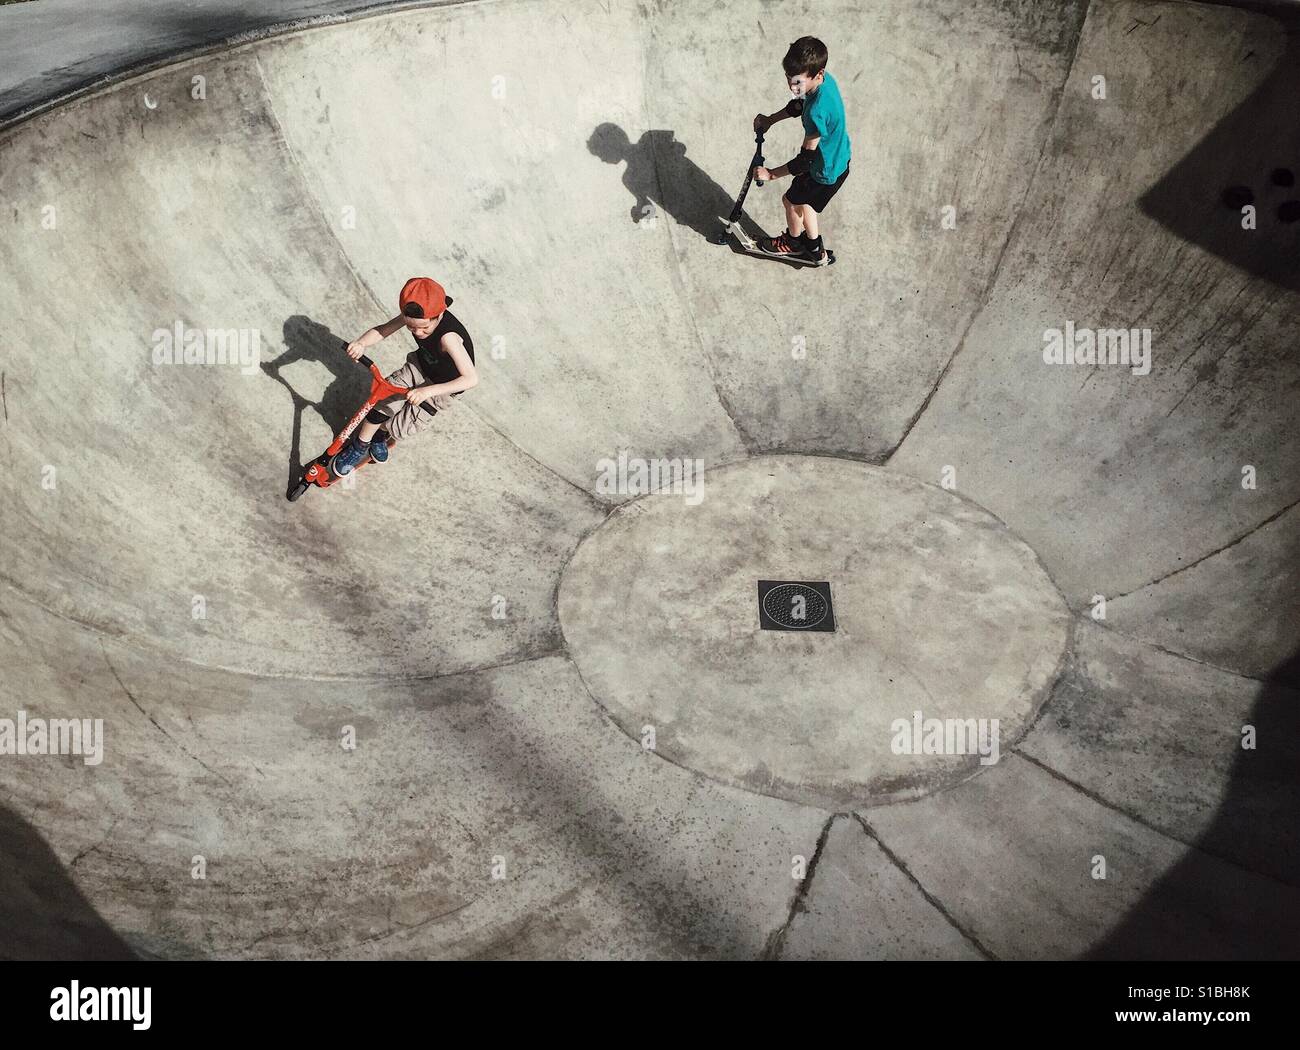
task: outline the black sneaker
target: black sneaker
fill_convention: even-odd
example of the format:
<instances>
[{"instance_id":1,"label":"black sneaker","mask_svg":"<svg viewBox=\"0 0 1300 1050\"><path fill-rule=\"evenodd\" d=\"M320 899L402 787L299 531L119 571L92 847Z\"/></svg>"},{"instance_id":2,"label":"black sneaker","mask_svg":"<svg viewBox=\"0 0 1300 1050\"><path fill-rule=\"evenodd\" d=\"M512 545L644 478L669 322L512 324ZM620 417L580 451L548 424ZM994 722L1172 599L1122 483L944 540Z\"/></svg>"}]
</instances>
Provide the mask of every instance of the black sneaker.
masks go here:
<instances>
[{"instance_id":1,"label":"black sneaker","mask_svg":"<svg viewBox=\"0 0 1300 1050\"><path fill-rule=\"evenodd\" d=\"M794 237L787 231L774 238L762 238L757 242L761 251L772 256L810 264L817 264L820 260L808 247L801 237Z\"/></svg>"},{"instance_id":2,"label":"black sneaker","mask_svg":"<svg viewBox=\"0 0 1300 1050\"><path fill-rule=\"evenodd\" d=\"M827 257L821 237L814 240L809 239L806 235L802 235L799 240L803 251L802 257L815 265L825 265Z\"/></svg>"},{"instance_id":3,"label":"black sneaker","mask_svg":"<svg viewBox=\"0 0 1300 1050\"><path fill-rule=\"evenodd\" d=\"M767 254L785 256L800 252L801 248L797 240L786 231L776 237L760 238L757 243L761 251Z\"/></svg>"}]
</instances>

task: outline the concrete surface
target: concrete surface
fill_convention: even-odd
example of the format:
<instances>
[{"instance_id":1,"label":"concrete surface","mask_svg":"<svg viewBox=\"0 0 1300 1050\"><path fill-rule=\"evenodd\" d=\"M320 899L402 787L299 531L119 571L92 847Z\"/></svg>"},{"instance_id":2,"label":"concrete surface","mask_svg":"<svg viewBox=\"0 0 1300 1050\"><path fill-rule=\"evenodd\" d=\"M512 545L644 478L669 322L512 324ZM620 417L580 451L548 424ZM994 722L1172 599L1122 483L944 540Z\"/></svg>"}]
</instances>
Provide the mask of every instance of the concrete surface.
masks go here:
<instances>
[{"instance_id":1,"label":"concrete surface","mask_svg":"<svg viewBox=\"0 0 1300 1050\"><path fill-rule=\"evenodd\" d=\"M0 501L0 718L103 718L105 759L0 755L0 954L9 956L786 958L1294 957L1300 953L1299 636L1297 233L1272 169L1300 167L1297 46L1278 20L1257 12L1161 2L730 3L706 17L675 3L521 1L416 6L215 49L78 96L1 130L0 426L8 465ZM852 122L854 173L824 219L838 265L814 272L738 257L709 242L744 172L752 112L781 105L780 55L802 31L827 39ZM418 272L443 280L476 340L483 383L356 484L285 503L285 486L361 400L365 375L336 346L393 313L400 282ZM953 780L949 754L910 770L913 801L882 804L887 760L835 704L891 659L960 717L1000 703L1019 720L999 763ZM727 597L745 578L801 578L809 555L848 601L845 630L823 638L763 636ZM1043 333L1065 326L1151 329L1152 369L1044 363ZM617 457L704 461L704 500L688 520L680 496L609 490L601 463ZM154 333L177 326L256 334L253 365L158 363ZM637 709L675 686L695 685L708 732L644 748ZM245 31L176 15L173 32L99 59L96 76ZM753 680L797 665L733 660L760 645L797 649L833 691L820 708ZM773 462L801 478L817 505L767 516L755 491L727 485ZM950 507L981 526L951 533L939 554L897 520ZM48 52L15 76L32 106L74 84L67 62L42 86ZM1246 231L1220 195L1240 183L1256 194L1259 228ZM777 229L778 193L752 192L752 221ZM781 759L796 791L744 774ZM789 123L768 135L774 162L798 145ZM410 347L396 336L375 355L392 368ZM880 712L906 700L871 677ZM923 579L927 602L910 610L904 583ZM59 0L0 12L45 18Z\"/></svg>"},{"instance_id":2,"label":"concrete surface","mask_svg":"<svg viewBox=\"0 0 1300 1050\"><path fill-rule=\"evenodd\" d=\"M418 6L389 0L275 0L272 4L243 0L121 0L32 0L0 8L0 27L13 46L5 48L5 62L0 67L0 120L57 103L61 98L109 81L126 71L164 63L181 53L215 49L277 32L289 25L312 25L343 21L372 9Z\"/></svg>"},{"instance_id":3,"label":"concrete surface","mask_svg":"<svg viewBox=\"0 0 1300 1050\"><path fill-rule=\"evenodd\" d=\"M857 818L842 814L830 821L807 894L777 946L782 959L834 960L853 959L890 960L976 960L989 957L917 883L895 857L887 854L877 841L867 837Z\"/></svg>"},{"instance_id":4,"label":"concrete surface","mask_svg":"<svg viewBox=\"0 0 1300 1050\"><path fill-rule=\"evenodd\" d=\"M558 607L569 652L594 696L634 738L653 726L657 755L736 786L832 809L914 798L978 774L1023 736L1053 684L1070 638L1069 611L1033 553L987 512L936 486L857 462L820 457L758 456L705 474L699 493L628 502L581 545L561 578ZM756 580L830 581L835 632L806 633L754 630L759 615ZM952 754L925 753L924 726L932 720L962 719L960 750ZM726 542L700 543L698 537L726 537Z\"/></svg>"}]
</instances>

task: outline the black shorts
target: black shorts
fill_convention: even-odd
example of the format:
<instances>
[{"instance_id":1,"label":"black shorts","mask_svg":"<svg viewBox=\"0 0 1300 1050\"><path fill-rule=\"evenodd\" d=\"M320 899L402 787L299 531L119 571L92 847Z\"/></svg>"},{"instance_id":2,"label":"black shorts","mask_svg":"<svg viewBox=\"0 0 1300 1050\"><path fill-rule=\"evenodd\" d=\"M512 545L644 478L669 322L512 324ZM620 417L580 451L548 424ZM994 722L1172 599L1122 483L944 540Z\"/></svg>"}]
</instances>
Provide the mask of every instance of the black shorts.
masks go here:
<instances>
[{"instance_id":1,"label":"black shorts","mask_svg":"<svg viewBox=\"0 0 1300 1050\"><path fill-rule=\"evenodd\" d=\"M831 185L820 183L813 179L809 173L802 173L796 176L785 197L793 205L810 205L816 213L821 213L843 184L849 173L849 168L847 167L835 183Z\"/></svg>"}]
</instances>

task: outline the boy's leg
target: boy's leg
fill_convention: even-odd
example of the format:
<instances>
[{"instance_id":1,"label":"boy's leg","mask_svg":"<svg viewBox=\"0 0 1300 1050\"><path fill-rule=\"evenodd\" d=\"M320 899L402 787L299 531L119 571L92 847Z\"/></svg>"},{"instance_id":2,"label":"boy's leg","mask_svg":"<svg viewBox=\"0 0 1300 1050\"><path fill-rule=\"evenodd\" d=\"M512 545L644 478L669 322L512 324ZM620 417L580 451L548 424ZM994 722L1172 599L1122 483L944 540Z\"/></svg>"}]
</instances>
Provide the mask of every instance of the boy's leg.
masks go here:
<instances>
[{"instance_id":1,"label":"boy's leg","mask_svg":"<svg viewBox=\"0 0 1300 1050\"><path fill-rule=\"evenodd\" d=\"M387 437L392 438L408 437L422 429L432 417L422 406L414 406L402 398L395 397L377 405L372 416L382 415L386 417L383 422L367 420L364 429L370 429L371 435L362 434L360 438L364 441L382 427ZM416 358L413 354L408 356L405 364L386 378L391 384L408 388L424 385L425 379L418 367Z\"/></svg>"},{"instance_id":2,"label":"boy's leg","mask_svg":"<svg viewBox=\"0 0 1300 1050\"><path fill-rule=\"evenodd\" d=\"M801 217L804 233L798 240L804 256L820 265L829 259L820 234L820 215L841 187L849 174L848 166L833 185L820 184L808 179L800 184L797 192L792 185L792 195L800 205ZM800 175L796 181L805 180L805 176Z\"/></svg>"},{"instance_id":3,"label":"boy's leg","mask_svg":"<svg viewBox=\"0 0 1300 1050\"><path fill-rule=\"evenodd\" d=\"M819 237L819 220L817 211L810 205L802 205L797 209L802 213L801 217L804 232L808 241L816 241ZM791 227L791 233L796 232Z\"/></svg>"},{"instance_id":4,"label":"boy's leg","mask_svg":"<svg viewBox=\"0 0 1300 1050\"><path fill-rule=\"evenodd\" d=\"M406 440L429 428L437 412L449 408L453 403L452 396L439 395L417 406L402 399L395 398L378 406L379 411L388 413L387 418L381 425L392 440ZM416 357L413 353L408 357L406 365L388 377L390 382L400 386L411 387L423 385L427 382L416 362Z\"/></svg>"},{"instance_id":5,"label":"boy's leg","mask_svg":"<svg viewBox=\"0 0 1300 1050\"><path fill-rule=\"evenodd\" d=\"M387 427L386 422L372 417L382 416L389 417L400 411L405 403L394 397L375 406L354 434L354 439L361 443L369 443L381 428L385 428L385 433L391 436L391 428ZM408 358L407 362L400 368L387 376L387 381L398 386L409 387L422 385L424 380L416 365Z\"/></svg>"},{"instance_id":6,"label":"boy's leg","mask_svg":"<svg viewBox=\"0 0 1300 1050\"><path fill-rule=\"evenodd\" d=\"M432 414L423 407L412 405L401 397L395 396L376 405L334 459L334 470L341 475L351 472L370 452L372 440L381 429L385 441L411 436L426 427L432 419ZM424 378L412 353L404 365L386 378L396 386L409 387L423 385Z\"/></svg>"},{"instance_id":7,"label":"boy's leg","mask_svg":"<svg viewBox=\"0 0 1300 1050\"><path fill-rule=\"evenodd\" d=\"M847 167L834 184L829 186L822 184L811 185L807 201L802 207L805 232L804 240L810 245L815 246L817 250L821 251L819 216L838 192L850 172Z\"/></svg>"},{"instance_id":8,"label":"boy's leg","mask_svg":"<svg viewBox=\"0 0 1300 1050\"><path fill-rule=\"evenodd\" d=\"M764 253L781 256L787 256L800 251L800 238L804 227L802 206L791 201L789 193L781 197L786 219L786 231L774 237L766 237L758 239L758 249Z\"/></svg>"},{"instance_id":9,"label":"boy's leg","mask_svg":"<svg viewBox=\"0 0 1300 1050\"><path fill-rule=\"evenodd\" d=\"M803 213L810 210L804 206L795 204L790 201L787 194L782 199L787 221L787 229L792 236L797 237L804 232L804 222Z\"/></svg>"},{"instance_id":10,"label":"boy's leg","mask_svg":"<svg viewBox=\"0 0 1300 1050\"><path fill-rule=\"evenodd\" d=\"M820 237L819 213L834 195L847 175L847 169L833 187L815 182L808 173L801 173L796 177L782 199L787 221L787 233L760 241L759 248L766 253L821 265L827 258Z\"/></svg>"},{"instance_id":11,"label":"boy's leg","mask_svg":"<svg viewBox=\"0 0 1300 1050\"><path fill-rule=\"evenodd\" d=\"M787 220L787 232L775 237L761 239L759 249L767 254L783 257L793 257L805 262L816 262L820 259L821 246L819 238L817 213L813 205L799 202L799 198L807 189L794 184L789 193L782 198Z\"/></svg>"}]
</instances>

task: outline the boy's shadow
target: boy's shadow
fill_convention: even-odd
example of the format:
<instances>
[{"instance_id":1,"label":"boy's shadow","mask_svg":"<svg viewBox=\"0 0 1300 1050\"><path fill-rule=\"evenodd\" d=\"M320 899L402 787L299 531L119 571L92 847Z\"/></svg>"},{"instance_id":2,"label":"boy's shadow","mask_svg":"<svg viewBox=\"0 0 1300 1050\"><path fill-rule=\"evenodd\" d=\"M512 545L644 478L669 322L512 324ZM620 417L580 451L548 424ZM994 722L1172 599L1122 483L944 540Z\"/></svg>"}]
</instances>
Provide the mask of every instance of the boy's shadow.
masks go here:
<instances>
[{"instance_id":1,"label":"boy's shadow","mask_svg":"<svg viewBox=\"0 0 1300 1050\"><path fill-rule=\"evenodd\" d=\"M138 955L106 921L82 893L72 875L37 830L13 810L0 805L0 931L0 960L118 961L135 959Z\"/></svg>"},{"instance_id":2,"label":"boy's shadow","mask_svg":"<svg viewBox=\"0 0 1300 1050\"><path fill-rule=\"evenodd\" d=\"M295 315L284 321L283 342L287 349L275 360L262 363L261 367L268 376L285 386L293 400L293 419L287 490L300 480L304 467L301 451L301 424L304 411L309 407L314 408L327 425L331 434L335 434L365 400L370 390L369 372L350 359L343 350L347 342L326 327L302 315ZM319 401L313 401L297 392L280 372L285 366L304 360L322 363L331 372L331 379Z\"/></svg>"},{"instance_id":3,"label":"boy's shadow","mask_svg":"<svg viewBox=\"0 0 1300 1050\"><path fill-rule=\"evenodd\" d=\"M736 199L686 156L686 145L676 140L672 130L647 130L634 145L622 128L612 123L603 123L595 129L588 141L589 152L608 164L626 163L622 182L636 200L630 211L632 222L641 223L661 211L710 241L721 232ZM741 226L755 239L768 235L746 214L742 213ZM749 158L737 155L737 193L744 176L743 162ZM752 203L754 193L763 191L752 188L747 203Z\"/></svg>"}]
</instances>

